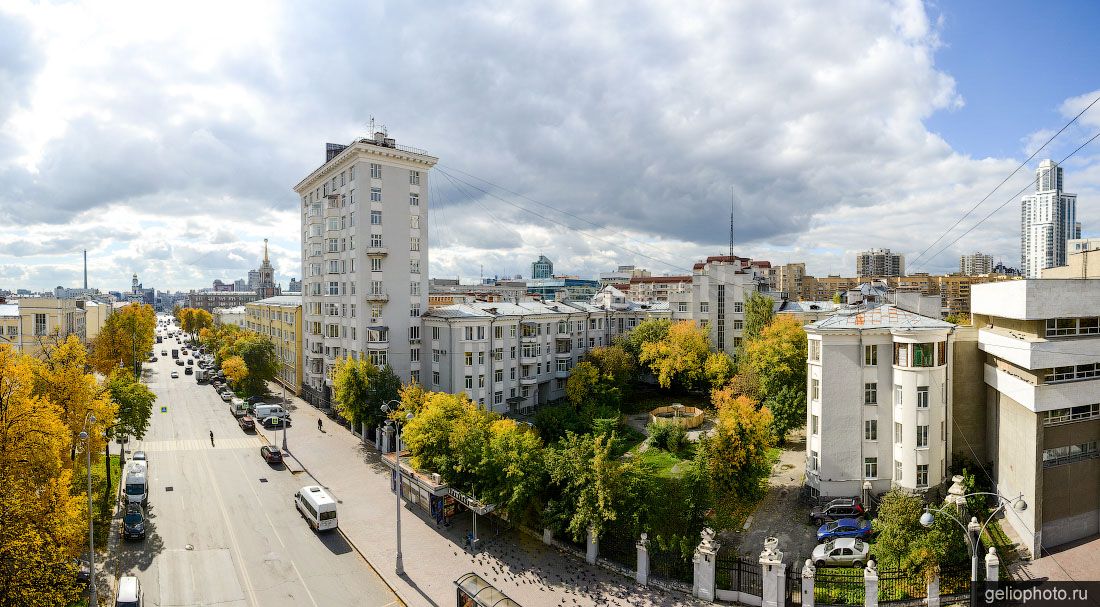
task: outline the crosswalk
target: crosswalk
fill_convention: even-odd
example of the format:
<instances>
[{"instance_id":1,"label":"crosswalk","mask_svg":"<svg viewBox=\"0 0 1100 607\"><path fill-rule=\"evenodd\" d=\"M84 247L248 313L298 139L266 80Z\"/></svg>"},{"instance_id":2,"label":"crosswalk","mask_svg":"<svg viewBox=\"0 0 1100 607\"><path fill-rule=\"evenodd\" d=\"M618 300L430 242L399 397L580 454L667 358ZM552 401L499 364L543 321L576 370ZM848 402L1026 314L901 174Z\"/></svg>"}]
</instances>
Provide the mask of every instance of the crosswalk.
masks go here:
<instances>
[{"instance_id":1,"label":"crosswalk","mask_svg":"<svg viewBox=\"0 0 1100 607\"><path fill-rule=\"evenodd\" d=\"M220 439L215 438L214 446L211 446L209 439L181 439L146 441L141 441L130 447L133 451L141 450L148 453L157 452L191 451L215 449L220 450L245 449L255 449L264 444L258 436L241 437Z\"/></svg>"}]
</instances>

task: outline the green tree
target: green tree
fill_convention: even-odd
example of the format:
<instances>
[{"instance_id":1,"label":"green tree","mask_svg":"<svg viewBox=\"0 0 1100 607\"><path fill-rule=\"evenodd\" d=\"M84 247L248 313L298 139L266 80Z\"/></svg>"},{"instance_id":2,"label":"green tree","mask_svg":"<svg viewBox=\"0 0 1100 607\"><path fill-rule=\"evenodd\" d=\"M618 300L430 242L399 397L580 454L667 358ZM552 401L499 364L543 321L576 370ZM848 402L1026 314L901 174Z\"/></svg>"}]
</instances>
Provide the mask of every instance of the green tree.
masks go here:
<instances>
[{"instance_id":1,"label":"green tree","mask_svg":"<svg viewBox=\"0 0 1100 607\"><path fill-rule=\"evenodd\" d=\"M620 516L620 509L628 496L630 464L618 460L612 453L613 437L569 433L562 441L546 450L545 460L550 484L550 495L544 513L547 522L570 535L576 541L580 541L591 527L599 535Z\"/></svg>"},{"instance_id":2,"label":"green tree","mask_svg":"<svg viewBox=\"0 0 1100 607\"><path fill-rule=\"evenodd\" d=\"M772 321L775 316L772 299L754 291L746 300L744 306L744 319L742 337L744 343L756 338Z\"/></svg>"},{"instance_id":3,"label":"green tree","mask_svg":"<svg viewBox=\"0 0 1100 607\"><path fill-rule=\"evenodd\" d=\"M449 480L456 464L456 457L451 448L450 438L456 421L471 409L477 409L464 394L449 394L438 392L432 392L427 395L424 403L419 412L402 428L402 440L409 452L411 464L416 468L437 472Z\"/></svg>"},{"instance_id":4,"label":"green tree","mask_svg":"<svg viewBox=\"0 0 1100 607\"><path fill-rule=\"evenodd\" d=\"M229 354L240 357L246 365L247 373L238 383L240 388L248 395L262 395L267 393L267 382L275 378L279 369L279 363L274 343L267 337L251 331L246 331L227 348Z\"/></svg>"},{"instance_id":5,"label":"green tree","mask_svg":"<svg viewBox=\"0 0 1100 607\"><path fill-rule=\"evenodd\" d=\"M221 363L221 369L226 378L235 385L239 387L241 383L248 376L249 370L245 362L242 357L234 355L227 358Z\"/></svg>"},{"instance_id":6,"label":"green tree","mask_svg":"<svg viewBox=\"0 0 1100 607\"><path fill-rule=\"evenodd\" d=\"M957 522L949 520L947 512L934 514L934 524L929 528L924 528L918 520L924 511L924 502L920 497L895 489L884 495L879 503L878 515L872 522L877 538L872 552L881 565L917 572L929 580L941 566L965 561L968 553L961 527Z\"/></svg>"},{"instance_id":7,"label":"green tree","mask_svg":"<svg viewBox=\"0 0 1100 607\"><path fill-rule=\"evenodd\" d=\"M509 419L497 419L490 425L490 437L487 456L490 475L478 497L484 501L494 504L508 516L509 521L520 521L526 518L531 507L537 500L546 484L543 445L538 433Z\"/></svg>"},{"instance_id":8,"label":"green tree","mask_svg":"<svg viewBox=\"0 0 1100 607\"><path fill-rule=\"evenodd\" d=\"M366 357L355 359L346 357L337 360L333 372L333 395L334 407L339 415L352 424L357 426L363 423L370 415L369 393L371 385L380 372Z\"/></svg>"},{"instance_id":9,"label":"green tree","mask_svg":"<svg viewBox=\"0 0 1100 607\"><path fill-rule=\"evenodd\" d=\"M105 377L109 376L113 370L121 364L132 371L135 375L139 374L142 362L155 343L156 318L154 309L150 305L132 303L115 310L107 319L97 336L93 339L88 363L96 372Z\"/></svg>"},{"instance_id":10,"label":"green tree","mask_svg":"<svg viewBox=\"0 0 1100 607\"><path fill-rule=\"evenodd\" d=\"M44 358L34 365L34 395L52 403L60 408L61 418L70 430L70 458L75 460L75 451L78 435L86 429L89 433L92 451L96 453L103 449L105 442L103 437L105 429L112 423L117 414L117 408L92 374L87 372L87 351L76 335L70 335L61 344L46 351ZM85 429L85 423L91 413L97 421L91 426Z\"/></svg>"},{"instance_id":11,"label":"green tree","mask_svg":"<svg viewBox=\"0 0 1100 607\"><path fill-rule=\"evenodd\" d=\"M671 325L664 339L658 341L643 343L639 361L644 364L656 375L660 386L667 389L675 382L689 389L693 388L700 384L705 376L705 364L710 352L710 345L705 327L697 327L692 321L683 321Z\"/></svg>"},{"instance_id":12,"label":"green tree","mask_svg":"<svg viewBox=\"0 0 1100 607\"><path fill-rule=\"evenodd\" d=\"M712 401L719 409L713 434L701 438L697 452L697 462L705 470L714 495L732 496L738 499L750 499L759 495L770 472L770 464L767 452L773 445L771 412L765 407L757 407L755 403L746 397L735 397L731 388L712 392Z\"/></svg>"},{"instance_id":13,"label":"green tree","mask_svg":"<svg viewBox=\"0 0 1100 607\"><path fill-rule=\"evenodd\" d=\"M592 395L601 381L600 373L597 367L591 362L581 361L574 366L567 381L565 391L567 399L577 410L584 404L591 401Z\"/></svg>"},{"instance_id":14,"label":"green tree","mask_svg":"<svg viewBox=\"0 0 1100 607\"><path fill-rule=\"evenodd\" d=\"M620 343L611 346L594 348L585 356L585 360L595 365L599 370L601 375L610 379L614 386L624 393L628 390L630 385L637 373L637 367L634 356Z\"/></svg>"},{"instance_id":15,"label":"green tree","mask_svg":"<svg viewBox=\"0 0 1100 607\"><path fill-rule=\"evenodd\" d=\"M534 423L540 435L546 444L552 444L563 438L569 433L583 434L587 432L588 428L580 413L569 404L546 405L536 409Z\"/></svg>"},{"instance_id":16,"label":"green tree","mask_svg":"<svg viewBox=\"0 0 1100 607\"><path fill-rule=\"evenodd\" d=\"M805 421L805 398L807 343L806 333L797 319L789 315L780 315L762 330L758 336L745 344L742 366L758 380L758 393L762 395L764 404L773 412L773 430L781 442L791 428L801 426Z\"/></svg>"},{"instance_id":17,"label":"green tree","mask_svg":"<svg viewBox=\"0 0 1100 607\"><path fill-rule=\"evenodd\" d=\"M670 319L651 318L643 321L621 339L620 344L635 360L639 359L644 345L661 341L666 338L673 323Z\"/></svg>"},{"instance_id":18,"label":"green tree","mask_svg":"<svg viewBox=\"0 0 1100 607\"><path fill-rule=\"evenodd\" d=\"M118 411L113 432L114 436L131 436L139 440L143 438L149 424L156 398L156 394L143 383L126 371L116 370L109 379L106 385L112 401L117 405Z\"/></svg>"}]
</instances>

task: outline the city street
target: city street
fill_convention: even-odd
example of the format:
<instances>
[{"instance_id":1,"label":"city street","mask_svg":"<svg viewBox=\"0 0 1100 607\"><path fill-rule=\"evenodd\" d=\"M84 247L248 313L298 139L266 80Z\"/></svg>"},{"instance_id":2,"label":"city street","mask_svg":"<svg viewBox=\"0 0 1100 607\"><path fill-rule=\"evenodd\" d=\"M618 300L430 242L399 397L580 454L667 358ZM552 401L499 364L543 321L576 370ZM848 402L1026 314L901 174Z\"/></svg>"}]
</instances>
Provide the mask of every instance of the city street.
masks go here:
<instances>
[{"instance_id":1,"label":"city street","mask_svg":"<svg viewBox=\"0 0 1100 607\"><path fill-rule=\"evenodd\" d=\"M261 436L241 431L227 407L208 384L200 384L160 351L181 347L172 338L154 346L158 362L146 365L146 380L158 396L150 427L143 441L130 444L128 451L145 450L149 464L149 530L145 541L115 540L105 568L111 576L134 575L139 578L147 605L164 607L190 605L265 606L395 605L401 602L339 531L323 534L314 533L296 511L291 497L300 487L318 483L306 473L293 473L282 465L271 466L260 457ZM169 378L172 371L179 372L179 379Z\"/></svg>"}]
</instances>

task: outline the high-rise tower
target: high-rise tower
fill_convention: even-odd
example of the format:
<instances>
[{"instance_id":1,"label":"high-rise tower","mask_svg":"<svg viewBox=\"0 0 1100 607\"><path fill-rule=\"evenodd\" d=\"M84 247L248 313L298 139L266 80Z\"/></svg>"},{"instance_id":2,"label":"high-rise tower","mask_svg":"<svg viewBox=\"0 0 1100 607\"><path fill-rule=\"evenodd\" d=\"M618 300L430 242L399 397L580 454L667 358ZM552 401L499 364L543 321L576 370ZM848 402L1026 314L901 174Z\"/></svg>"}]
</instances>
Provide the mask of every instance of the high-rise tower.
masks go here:
<instances>
[{"instance_id":1,"label":"high-rise tower","mask_svg":"<svg viewBox=\"0 0 1100 607\"><path fill-rule=\"evenodd\" d=\"M1063 169L1050 159L1041 162L1036 172L1034 193L1023 197L1021 207L1021 273L1028 278L1039 278L1043 269L1066 264L1066 241L1079 232L1076 216L1076 195L1063 192Z\"/></svg>"}]
</instances>

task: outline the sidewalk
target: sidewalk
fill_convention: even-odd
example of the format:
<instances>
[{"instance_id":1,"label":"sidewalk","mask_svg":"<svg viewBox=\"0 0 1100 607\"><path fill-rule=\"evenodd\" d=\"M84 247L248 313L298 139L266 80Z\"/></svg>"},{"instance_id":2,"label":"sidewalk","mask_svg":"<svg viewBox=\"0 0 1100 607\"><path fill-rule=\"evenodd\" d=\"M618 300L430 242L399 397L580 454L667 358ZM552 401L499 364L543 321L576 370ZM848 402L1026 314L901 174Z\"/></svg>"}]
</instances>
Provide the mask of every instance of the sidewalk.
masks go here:
<instances>
[{"instance_id":1,"label":"sidewalk","mask_svg":"<svg viewBox=\"0 0 1100 607\"><path fill-rule=\"evenodd\" d=\"M309 404L287 395L294 422L288 434L288 453L318 482L330 490L340 505L339 516L341 531L410 607L453 604L456 599L453 581L472 570L524 607L552 606L583 607L602 605L626 607L636 605L670 606L703 604L687 595L639 586L631 579L597 568L517 531L496 529L492 517L479 517L478 528L483 545L477 554L468 554L461 546L471 521L469 512L456 516L451 527L437 529L434 522L407 505L401 512L402 548L406 576L400 577L395 574L395 495L390 491L389 468L382 463L379 453ZM324 432L317 431L318 418L323 419Z\"/></svg>"}]
</instances>

